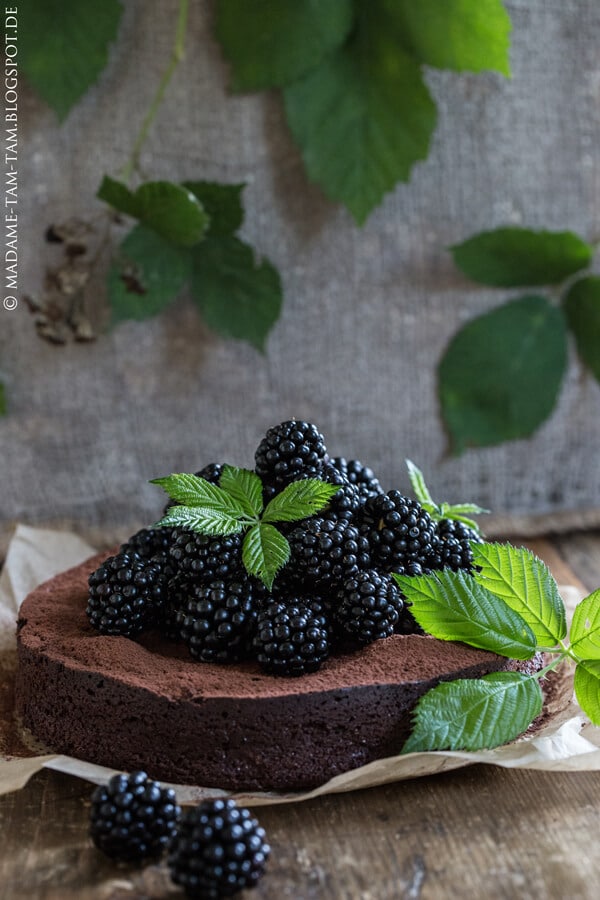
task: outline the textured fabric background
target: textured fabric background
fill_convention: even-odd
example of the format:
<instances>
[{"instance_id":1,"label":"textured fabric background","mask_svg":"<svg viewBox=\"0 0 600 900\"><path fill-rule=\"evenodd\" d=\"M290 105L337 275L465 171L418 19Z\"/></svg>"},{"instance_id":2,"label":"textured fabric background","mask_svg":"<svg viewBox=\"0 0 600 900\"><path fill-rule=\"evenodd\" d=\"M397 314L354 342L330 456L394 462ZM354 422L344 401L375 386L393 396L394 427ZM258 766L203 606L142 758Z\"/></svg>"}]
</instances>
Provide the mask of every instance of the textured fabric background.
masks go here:
<instances>
[{"instance_id":1,"label":"textured fabric background","mask_svg":"<svg viewBox=\"0 0 600 900\"><path fill-rule=\"evenodd\" d=\"M267 427L291 416L313 419L324 430L331 452L360 458L376 470L385 486L408 487L404 459L409 456L423 468L437 499L475 500L501 513L519 514L578 509L587 514L600 506L600 387L582 376L573 354L555 415L530 439L447 459L435 388L435 365L458 325L508 299L509 291L481 289L459 276L444 248L477 231L508 223L577 231L590 240L600 236L600 4L595 0L517 0L507 3L513 21L512 78L429 71L427 79L439 106L439 121L429 158L415 168L411 182L397 187L361 229L305 179L299 155L287 132L278 95L227 96L227 70L210 30L210 3L192 3L186 62L177 71L142 157L143 171L151 178L204 178L247 183L244 236L280 268L285 288L284 310L264 357L244 344L211 336L185 296L157 319L123 325L92 344L55 348L39 340L23 302L13 313L1 310L0 375L8 391L9 415L0 420L1 519L6 530L16 518L30 524L63 521L107 529L153 519L163 500L146 479L220 460L251 466L255 447ZM94 195L103 172L116 174L130 153L132 141L171 51L177 2L127 0L118 42L100 79L59 128L53 113L22 84L20 128L20 290L37 292L54 249L42 240L47 224L75 214L88 215L99 207ZM105 316L104 271L98 272L89 294L97 322Z\"/></svg>"}]
</instances>

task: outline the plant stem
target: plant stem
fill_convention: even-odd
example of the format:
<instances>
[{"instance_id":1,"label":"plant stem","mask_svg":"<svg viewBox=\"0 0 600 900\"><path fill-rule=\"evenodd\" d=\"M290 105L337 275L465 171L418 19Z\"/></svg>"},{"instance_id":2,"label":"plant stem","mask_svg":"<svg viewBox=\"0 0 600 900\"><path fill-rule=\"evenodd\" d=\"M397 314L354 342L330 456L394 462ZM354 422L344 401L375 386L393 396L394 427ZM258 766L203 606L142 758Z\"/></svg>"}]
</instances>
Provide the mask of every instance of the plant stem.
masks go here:
<instances>
[{"instance_id":1,"label":"plant stem","mask_svg":"<svg viewBox=\"0 0 600 900\"><path fill-rule=\"evenodd\" d=\"M555 669L558 665L562 663L565 658L567 658L567 654L561 653L551 662L543 668L531 676L538 680L542 678L551 671Z\"/></svg>"},{"instance_id":2,"label":"plant stem","mask_svg":"<svg viewBox=\"0 0 600 900\"><path fill-rule=\"evenodd\" d=\"M130 157L122 171L123 176L126 181L130 181L131 177L138 168L141 151L163 99L164 95L177 67L184 57L185 53L185 41L189 4L189 0L180 0L174 45L169 63L163 75L135 140Z\"/></svg>"}]
</instances>

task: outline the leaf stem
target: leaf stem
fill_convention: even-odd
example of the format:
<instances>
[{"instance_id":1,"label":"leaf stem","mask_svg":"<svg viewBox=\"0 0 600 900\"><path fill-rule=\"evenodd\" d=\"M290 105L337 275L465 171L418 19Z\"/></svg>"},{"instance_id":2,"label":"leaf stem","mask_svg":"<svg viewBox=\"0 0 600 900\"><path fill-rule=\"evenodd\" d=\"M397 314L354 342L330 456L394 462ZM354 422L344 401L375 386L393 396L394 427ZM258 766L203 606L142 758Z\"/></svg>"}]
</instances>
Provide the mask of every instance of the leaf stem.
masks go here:
<instances>
[{"instance_id":1,"label":"leaf stem","mask_svg":"<svg viewBox=\"0 0 600 900\"><path fill-rule=\"evenodd\" d=\"M552 671L567 658L568 653L560 653L556 658L547 665L531 676L538 680L542 678L551 671Z\"/></svg>"},{"instance_id":2,"label":"leaf stem","mask_svg":"<svg viewBox=\"0 0 600 900\"><path fill-rule=\"evenodd\" d=\"M185 56L185 42L189 5L189 0L180 0L174 44L169 64L164 72L149 108L143 120L138 134L135 140L130 157L122 170L122 176L126 181L130 181L134 173L138 168L141 151L162 102L164 95L176 69Z\"/></svg>"}]
</instances>

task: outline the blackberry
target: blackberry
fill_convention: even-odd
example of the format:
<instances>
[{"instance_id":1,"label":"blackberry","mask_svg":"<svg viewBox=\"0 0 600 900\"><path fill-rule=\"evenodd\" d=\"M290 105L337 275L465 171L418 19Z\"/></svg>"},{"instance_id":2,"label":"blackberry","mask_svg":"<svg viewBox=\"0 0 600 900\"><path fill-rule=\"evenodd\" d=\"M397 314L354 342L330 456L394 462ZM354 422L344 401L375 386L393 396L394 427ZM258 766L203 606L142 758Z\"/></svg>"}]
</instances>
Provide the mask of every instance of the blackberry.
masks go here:
<instances>
[{"instance_id":1,"label":"blackberry","mask_svg":"<svg viewBox=\"0 0 600 900\"><path fill-rule=\"evenodd\" d=\"M317 477L320 464L326 457L326 448L323 436L314 425L303 421L291 421L284 422L268 430L255 453L255 471L266 484L280 489L298 478Z\"/></svg>"},{"instance_id":2,"label":"blackberry","mask_svg":"<svg viewBox=\"0 0 600 900\"><path fill-rule=\"evenodd\" d=\"M360 500L364 503L367 499L375 497L384 493L383 489L379 481L370 468L365 466L358 460L347 460L342 457L335 457L331 461L341 474L346 478L348 482L357 488Z\"/></svg>"},{"instance_id":3,"label":"blackberry","mask_svg":"<svg viewBox=\"0 0 600 900\"><path fill-rule=\"evenodd\" d=\"M92 626L102 634L132 636L153 625L157 620L166 597L166 584L159 565L131 553L120 553L115 556L109 557L98 569L89 576L89 591L86 612Z\"/></svg>"},{"instance_id":4,"label":"blackberry","mask_svg":"<svg viewBox=\"0 0 600 900\"><path fill-rule=\"evenodd\" d=\"M337 597L338 603L335 613L335 621L341 635L363 645L392 635L401 615L404 606L401 592L389 576L383 575L374 570L368 570L360 573L346 580Z\"/></svg>"},{"instance_id":5,"label":"blackberry","mask_svg":"<svg viewBox=\"0 0 600 900\"><path fill-rule=\"evenodd\" d=\"M175 538L172 528L144 528L132 535L126 542L121 545L119 552L129 554L134 553L144 559L156 558L157 563L162 560L167 561L169 556L169 548Z\"/></svg>"},{"instance_id":6,"label":"blackberry","mask_svg":"<svg viewBox=\"0 0 600 900\"><path fill-rule=\"evenodd\" d=\"M356 573L369 566L369 551L367 539L362 537L356 527L344 519L331 519L315 517L292 530L288 537L290 548L290 560L282 572L283 582L291 585L304 584L326 586Z\"/></svg>"},{"instance_id":7,"label":"blackberry","mask_svg":"<svg viewBox=\"0 0 600 900\"><path fill-rule=\"evenodd\" d=\"M122 861L137 861L160 855L175 833L181 810L176 801L175 791L149 779L145 772L138 771L128 775L122 774L113 776L106 786L98 786L92 794L89 833L95 845L107 855Z\"/></svg>"},{"instance_id":8,"label":"blackberry","mask_svg":"<svg viewBox=\"0 0 600 900\"><path fill-rule=\"evenodd\" d=\"M209 463L200 470L195 472L195 475L204 479L212 484L218 485L223 469L223 464L215 463ZM176 501L169 500L163 510L163 516L167 513L170 508L176 505Z\"/></svg>"},{"instance_id":9,"label":"blackberry","mask_svg":"<svg viewBox=\"0 0 600 900\"><path fill-rule=\"evenodd\" d=\"M245 655L256 620L256 604L251 579L242 576L238 581L212 581L205 585L194 587L177 614L177 623L180 635L194 658L207 662L225 663L239 660Z\"/></svg>"},{"instance_id":10,"label":"blackberry","mask_svg":"<svg viewBox=\"0 0 600 900\"><path fill-rule=\"evenodd\" d=\"M360 506L361 502L359 491L339 470L336 466L329 462L324 462L319 469L317 477L326 483L339 486L339 488L320 515L326 518L342 518L351 519Z\"/></svg>"},{"instance_id":11,"label":"blackberry","mask_svg":"<svg viewBox=\"0 0 600 900\"><path fill-rule=\"evenodd\" d=\"M172 880L183 888L188 897L210 900L232 895L246 888L254 887L263 874L270 851L264 830L248 809L237 806L234 800L204 800L195 808L186 810L169 850L168 863Z\"/></svg>"},{"instance_id":12,"label":"blackberry","mask_svg":"<svg viewBox=\"0 0 600 900\"><path fill-rule=\"evenodd\" d=\"M311 609L309 605L301 603L288 603L279 601L271 603L268 607L259 613L252 648L255 656L261 667L270 674L295 677L317 670L329 654L328 631L322 620L321 613Z\"/></svg>"},{"instance_id":13,"label":"blackberry","mask_svg":"<svg viewBox=\"0 0 600 900\"><path fill-rule=\"evenodd\" d=\"M242 537L238 534L215 537L193 532L186 531L179 534L170 549L171 562L176 566L176 574L170 583L174 590L190 591L193 586L212 580L224 579L234 575L242 569L241 549Z\"/></svg>"},{"instance_id":14,"label":"blackberry","mask_svg":"<svg viewBox=\"0 0 600 900\"><path fill-rule=\"evenodd\" d=\"M430 559L431 568L439 569L448 567L455 571L462 569L468 572L473 572L473 555L469 541L481 542L482 540L478 533L460 521L449 519L441 519L436 524L436 532L438 540Z\"/></svg>"},{"instance_id":15,"label":"blackberry","mask_svg":"<svg viewBox=\"0 0 600 900\"><path fill-rule=\"evenodd\" d=\"M412 614L410 608L410 604L405 601L397 623L394 627L394 633L404 635L415 634L424 635L426 632L418 624Z\"/></svg>"},{"instance_id":16,"label":"blackberry","mask_svg":"<svg viewBox=\"0 0 600 900\"><path fill-rule=\"evenodd\" d=\"M432 553L436 543L435 526L430 516L416 500L409 499L395 489L385 494L369 499L362 509L360 531L368 540L374 565L386 572L397 570L411 562L425 563Z\"/></svg>"}]
</instances>

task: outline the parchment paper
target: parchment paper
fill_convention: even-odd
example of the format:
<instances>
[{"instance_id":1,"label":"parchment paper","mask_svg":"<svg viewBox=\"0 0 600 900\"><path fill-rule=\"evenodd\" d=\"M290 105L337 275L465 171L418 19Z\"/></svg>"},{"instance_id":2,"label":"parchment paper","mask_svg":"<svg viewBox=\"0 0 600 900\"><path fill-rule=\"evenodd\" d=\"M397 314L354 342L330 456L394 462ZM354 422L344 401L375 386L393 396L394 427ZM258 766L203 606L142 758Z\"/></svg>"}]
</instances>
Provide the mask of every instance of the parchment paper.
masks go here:
<instances>
[{"instance_id":1,"label":"parchment paper","mask_svg":"<svg viewBox=\"0 0 600 900\"><path fill-rule=\"evenodd\" d=\"M600 769L600 730L590 725L572 697L572 675L568 671L555 678L551 686L543 723L517 742L492 750L474 753L458 752L427 752L381 759L333 778L325 784L309 792L284 794L270 793L239 793L231 795L249 805L257 805L306 800L323 794L349 791L448 771L476 763L492 764L508 768L525 768L552 771L580 771ZM41 752L19 728L13 709L13 686L16 657L15 621L22 600L37 585L61 571L82 562L96 551L74 534L33 528L18 525L11 541L0 581L0 672L2 676L0 695L0 794L21 789L32 775L43 768L49 768L81 778L96 784L105 783L115 770L61 755ZM197 786L175 785L180 802L197 802L201 797L228 795L228 792ZM559 589L570 612L581 597L579 590L566 584Z\"/></svg>"}]
</instances>

